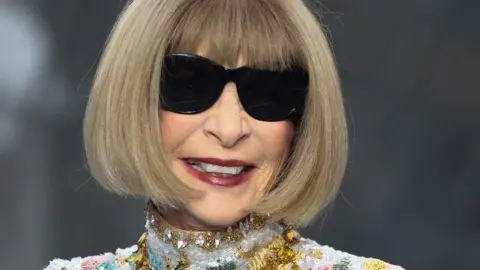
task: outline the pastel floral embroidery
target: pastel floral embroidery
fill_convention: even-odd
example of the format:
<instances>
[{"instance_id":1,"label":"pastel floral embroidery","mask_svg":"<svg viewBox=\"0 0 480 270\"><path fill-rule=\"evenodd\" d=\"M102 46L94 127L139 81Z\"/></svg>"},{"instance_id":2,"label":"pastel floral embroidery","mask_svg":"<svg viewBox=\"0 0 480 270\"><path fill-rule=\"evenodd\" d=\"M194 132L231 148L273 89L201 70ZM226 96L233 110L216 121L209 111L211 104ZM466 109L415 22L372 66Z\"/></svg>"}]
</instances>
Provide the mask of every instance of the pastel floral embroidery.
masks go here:
<instances>
[{"instance_id":1,"label":"pastel floral embroidery","mask_svg":"<svg viewBox=\"0 0 480 270\"><path fill-rule=\"evenodd\" d=\"M108 258L104 256L94 256L96 257L91 257L86 259L81 265L81 269L84 270L97 270L97 265L98 265L104 262L108 261Z\"/></svg>"},{"instance_id":2,"label":"pastel floral embroidery","mask_svg":"<svg viewBox=\"0 0 480 270\"><path fill-rule=\"evenodd\" d=\"M386 270L390 269L390 268L389 264L377 259L366 259L362 264L363 269L366 270Z\"/></svg>"},{"instance_id":3,"label":"pastel floral embroidery","mask_svg":"<svg viewBox=\"0 0 480 270\"><path fill-rule=\"evenodd\" d=\"M314 250L312 250L309 255L310 258L320 260L323 258L323 254L320 250L316 249Z\"/></svg>"},{"instance_id":4,"label":"pastel floral embroidery","mask_svg":"<svg viewBox=\"0 0 480 270\"><path fill-rule=\"evenodd\" d=\"M340 263L333 265L333 270L348 270L350 265L350 260L347 258L343 258L340 262Z\"/></svg>"},{"instance_id":5,"label":"pastel floral embroidery","mask_svg":"<svg viewBox=\"0 0 480 270\"><path fill-rule=\"evenodd\" d=\"M113 262L107 261L102 263L98 265L97 264L96 270L117 270L117 268L111 263Z\"/></svg>"},{"instance_id":6,"label":"pastel floral embroidery","mask_svg":"<svg viewBox=\"0 0 480 270\"><path fill-rule=\"evenodd\" d=\"M236 269L236 265L235 262L227 262L223 264L222 265L220 260L218 261L217 262L221 265L217 266L207 267L206 270L234 270Z\"/></svg>"},{"instance_id":7,"label":"pastel floral embroidery","mask_svg":"<svg viewBox=\"0 0 480 270\"><path fill-rule=\"evenodd\" d=\"M163 270L163 263L159 257L154 253L152 251L150 248L147 248L147 252L149 260L150 266L152 269L153 270Z\"/></svg>"}]
</instances>

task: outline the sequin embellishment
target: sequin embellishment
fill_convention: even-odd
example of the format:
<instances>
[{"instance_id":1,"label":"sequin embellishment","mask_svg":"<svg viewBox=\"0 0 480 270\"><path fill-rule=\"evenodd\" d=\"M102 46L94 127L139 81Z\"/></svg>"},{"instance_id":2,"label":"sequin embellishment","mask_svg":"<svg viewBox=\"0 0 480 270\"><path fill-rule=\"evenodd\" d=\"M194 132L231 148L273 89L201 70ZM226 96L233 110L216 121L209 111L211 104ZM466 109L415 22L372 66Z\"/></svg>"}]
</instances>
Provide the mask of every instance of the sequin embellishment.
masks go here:
<instances>
[{"instance_id":1,"label":"sequin embellishment","mask_svg":"<svg viewBox=\"0 0 480 270\"><path fill-rule=\"evenodd\" d=\"M376 259L366 259L362 264L363 269L366 270L386 270L390 269L389 265L386 263L380 260Z\"/></svg>"},{"instance_id":2,"label":"sequin embellishment","mask_svg":"<svg viewBox=\"0 0 480 270\"><path fill-rule=\"evenodd\" d=\"M302 251L294 251L293 246L299 243L299 234L290 226L286 226L282 234L282 237L277 237L269 244L254 256L253 256L248 265L249 270L263 270L286 269L290 266L292 270L300 270L300 268L297 264L297 262L305 257L305 255Z\"/></svg>"}]
</instances>

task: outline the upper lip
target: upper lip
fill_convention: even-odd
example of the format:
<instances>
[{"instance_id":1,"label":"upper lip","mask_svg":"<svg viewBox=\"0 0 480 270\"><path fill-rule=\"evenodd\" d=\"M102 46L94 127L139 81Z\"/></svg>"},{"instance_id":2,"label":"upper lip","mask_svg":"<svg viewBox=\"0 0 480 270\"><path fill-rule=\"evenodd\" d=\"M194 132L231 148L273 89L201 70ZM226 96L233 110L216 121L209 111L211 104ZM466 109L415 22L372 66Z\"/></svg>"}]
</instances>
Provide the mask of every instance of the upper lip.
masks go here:
<instances>
[{"instance_id":1,"label":"upper lip","mask_svg":"<svg viewBox=\"0 0 480 270\"><path fill-rule=\"evenodd\" d=\"M236 166L242 166L246 167L248 166L255 167L255 164L247 162L241 160L227 159L214 158L206 157L203 158L199 157L191 157L187 158L181 158L184 160L196 161L199 162L208 163L221 166L231 166L229 167Z\"/></svg>"}]
</instances>

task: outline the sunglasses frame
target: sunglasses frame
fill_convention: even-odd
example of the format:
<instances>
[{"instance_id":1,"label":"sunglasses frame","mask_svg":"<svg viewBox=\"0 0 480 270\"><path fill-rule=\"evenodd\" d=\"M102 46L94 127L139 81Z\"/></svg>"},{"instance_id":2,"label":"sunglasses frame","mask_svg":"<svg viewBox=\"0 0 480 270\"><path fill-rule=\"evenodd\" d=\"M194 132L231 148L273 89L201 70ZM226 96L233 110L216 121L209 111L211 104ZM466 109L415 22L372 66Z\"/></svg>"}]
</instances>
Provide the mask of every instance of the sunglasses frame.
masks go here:
<instances>
[{"instance_id":1,"label":"sunglasses frame","mask_svg":"<svg viewBox=\"0 0 480 270\"><path fill-rule=\"evenodd\" d=\"M219 98L226 84L232 82L236 84L240 102L244 110L252 117L258 120L270 122L288 120L299 118L302 115L308 89L308 73L303 69L297 66L293 66L286 70L278 71L261 70L245 66L237 68L227 68L205 57L193 54L174 53L165 55L162 71L161 82L160 105L162 109L176 113L183 114L197 114L206 111L215 104ZM201 61L209 65L212 70L211 73L215 73L216 78L210 84L215 88L209 92L212 94L213 99L200 108L189 110L185 109L183 110L175 109L165 101L166 97L163 91L169 84L165 82L168 78L168 65L174 62L177 59L192 61ZM254 111L247 100L248 93L250 94L245 86L247 79L244 78L250 74L260 77L277 77L286 76L290 79L297 81L299 86L296 92L303 92L294 94L294 90L288 91L290 90L282 90L284 95L288 95L284 103L289 103L286 107L292 107L286 109L280 113L264 114L261 116L252 112Z\"/></svg>"}]
</instances>

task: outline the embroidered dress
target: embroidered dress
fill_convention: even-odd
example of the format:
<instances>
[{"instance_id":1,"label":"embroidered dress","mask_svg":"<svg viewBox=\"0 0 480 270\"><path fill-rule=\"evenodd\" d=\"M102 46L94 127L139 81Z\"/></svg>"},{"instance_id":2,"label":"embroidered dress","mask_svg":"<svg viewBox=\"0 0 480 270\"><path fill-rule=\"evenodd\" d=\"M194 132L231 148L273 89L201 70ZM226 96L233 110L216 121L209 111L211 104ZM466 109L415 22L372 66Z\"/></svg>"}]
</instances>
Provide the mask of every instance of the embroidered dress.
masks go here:
<instances>
[{"instance_id":1,"label":"embroidered dress","mask_svg":"<svg viewBox=\"0 0 480 270\"><path fill-rule=\"evenodd\" d=\"M301 237L292 227L282 223L270 222L267 217L251 215L244 220L219 232L196 232L179 230L174 228L164 221L153 204L149 203L147 210L146 232L140 239L137 245L126 249L119 249L114 253L107 253L103 255L69 260L54 259L45 269L49 270L132 270L136 269L147 270L223 270L238 269L261 270L286 269L296 270L300 269L323 270L399 270L403 268L375 259L356 256L336 250L330 247L319 245L315 241Z\"/></svg>"}]
</instances>

